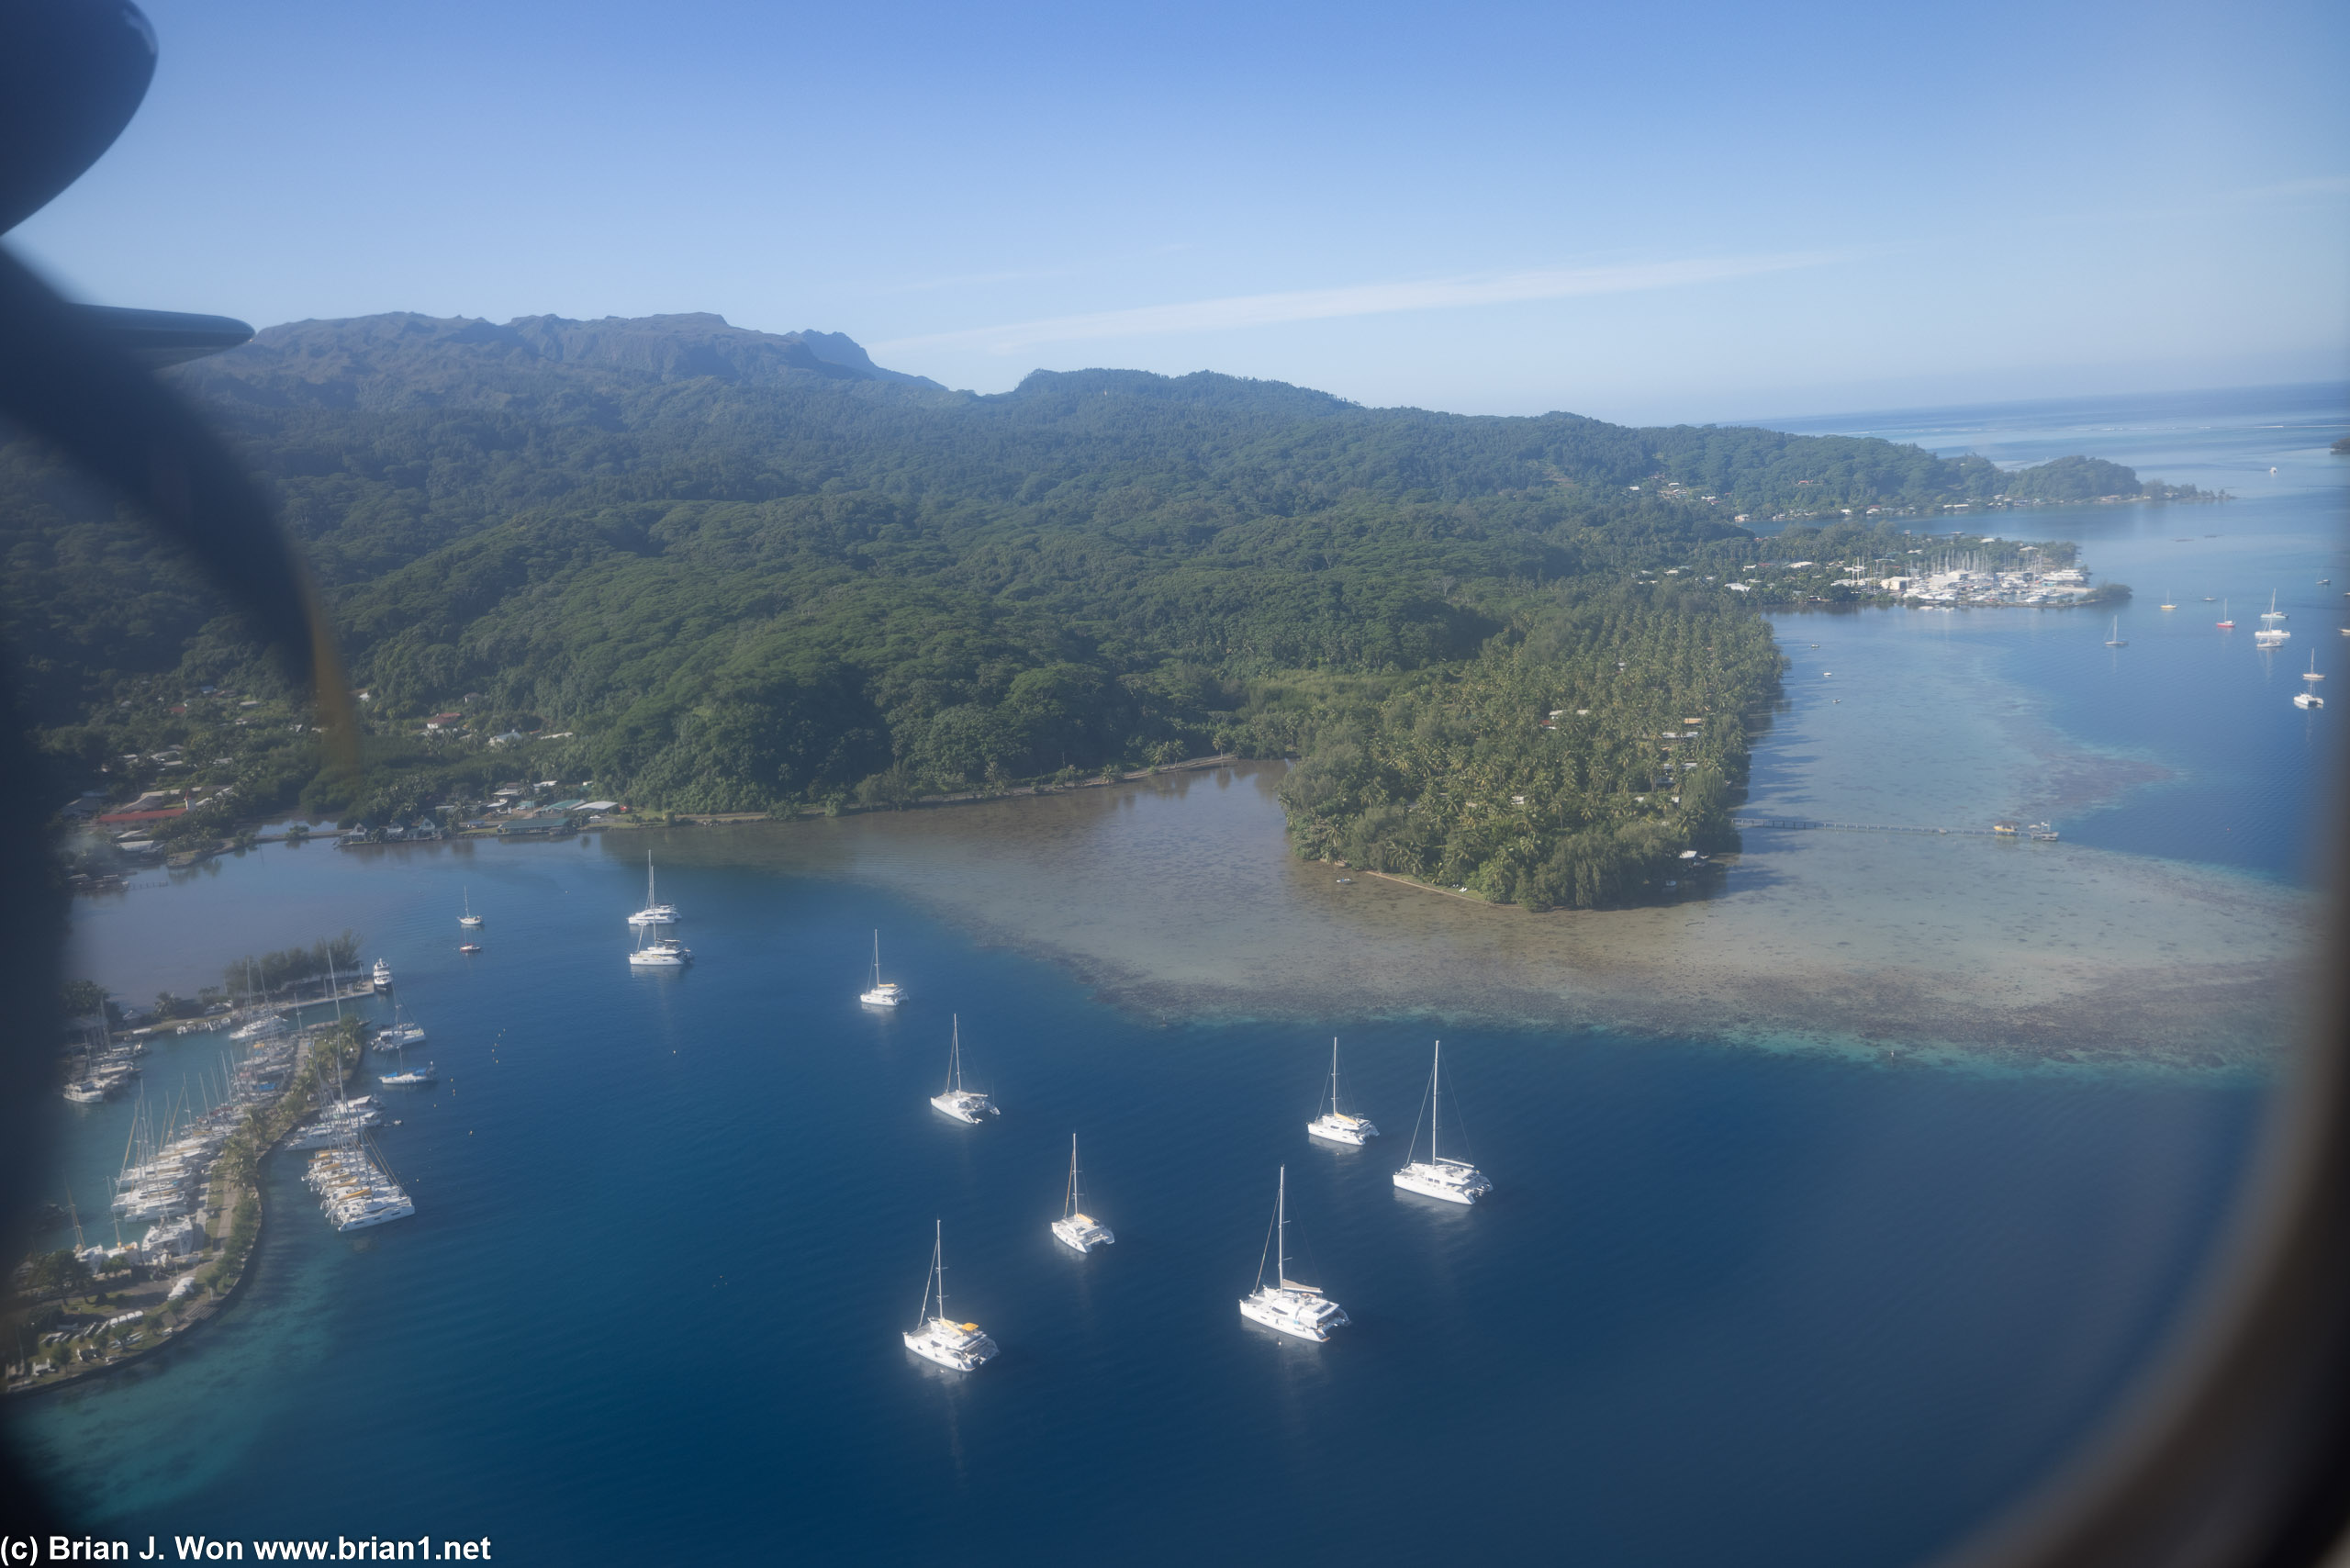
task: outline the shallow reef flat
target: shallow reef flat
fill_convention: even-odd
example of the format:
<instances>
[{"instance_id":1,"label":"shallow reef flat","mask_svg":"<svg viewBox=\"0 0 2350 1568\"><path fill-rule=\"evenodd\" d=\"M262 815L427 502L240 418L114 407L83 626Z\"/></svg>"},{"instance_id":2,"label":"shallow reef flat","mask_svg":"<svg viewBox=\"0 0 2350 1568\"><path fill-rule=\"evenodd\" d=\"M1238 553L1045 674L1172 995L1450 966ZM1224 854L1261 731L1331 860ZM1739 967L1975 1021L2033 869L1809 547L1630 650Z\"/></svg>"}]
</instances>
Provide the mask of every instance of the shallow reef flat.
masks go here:
<instances>
[{"instance_id":1,"label":"shallow reef flat","mask_svg":"<svg viewBox=\"0 0 2350 1568\"><path fill-rule=\"evenodd\" d=\"M681 834L665 858L764 864L791 874L868 879L926 903L981 936L1068 966L1108 1001L1151 1016L1325 1019L1414 1015L1906 1055L1981 1066L2123 1066L2201 1071L2264 1069L2292 1035L2319 897L2238 873L2084 848L1971 838L1750 831L1746 850L1695 896L1655 907L1536 914L1345 872L1289 855L1274 792L1281 765L1258 766L957 808Z\"/></svg>"}]
</instances>

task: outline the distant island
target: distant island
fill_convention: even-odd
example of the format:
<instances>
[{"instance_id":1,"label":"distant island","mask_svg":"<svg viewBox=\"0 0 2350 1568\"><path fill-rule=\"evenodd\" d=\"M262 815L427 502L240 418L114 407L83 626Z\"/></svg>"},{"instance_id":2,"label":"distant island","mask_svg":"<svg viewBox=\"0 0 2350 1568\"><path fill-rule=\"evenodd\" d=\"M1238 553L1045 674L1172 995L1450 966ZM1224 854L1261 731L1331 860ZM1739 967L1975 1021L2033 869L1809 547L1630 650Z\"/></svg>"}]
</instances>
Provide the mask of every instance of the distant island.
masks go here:
<instances>
[{"instance_id":1,"label":"distant island","mask_svg":"<svg viewBox=\"0 0 2350 1568\"><path fill-rule=\"evenodd\" d=\"M116 838L201 850L289 812L376 826L433 821L493 791L711 813L890 809L933 794L1088 778L1212 752L1306 759L1288 803L1300 850L1377 861L1518 902L1580 905L1639 898L1690 858L1729 846L1751 715L1768 705L1780 667L1761 608L1902 598L1916 569L1954 554L2062 568L2071 546L1984 540L1979 518L2031 506L2215 499L2087 455L2017 469L1877 440L1719 426L1623 427L1564 413L1511 419L1369 408L1284 383L1106 370L1033 374L1009 394L979 397L880 367L842 334L748 332L711 315L506 323L393 315L271 327L244 348L170 373L247 454L323 583L362 700L365 771L326 768L302 713L232 616L111 501L90 494L29 442L0 446L7 624L61 801L118 821L84 838L86 873L103 874Z\"/></svg>"}]
</instances>

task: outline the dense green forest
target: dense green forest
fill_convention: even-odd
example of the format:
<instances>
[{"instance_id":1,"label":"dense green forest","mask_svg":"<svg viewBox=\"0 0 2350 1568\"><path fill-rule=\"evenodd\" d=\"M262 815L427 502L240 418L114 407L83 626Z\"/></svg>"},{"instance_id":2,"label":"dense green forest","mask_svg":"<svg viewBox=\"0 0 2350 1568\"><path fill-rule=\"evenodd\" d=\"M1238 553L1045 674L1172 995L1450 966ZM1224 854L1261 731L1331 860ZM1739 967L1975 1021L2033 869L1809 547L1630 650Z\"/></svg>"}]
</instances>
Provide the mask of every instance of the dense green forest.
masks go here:
<instances>
[{"instance_id":1,"label":"dense green forest","mask_svg":"<svg viewBox=\"0 0 2350 1568\"><path fill-rule=\"evenodd\" d=\"M1639 894L1677 875L1684 853L1735 847L1727 808L1746 777L1749 726L1775 693L1784 661L1761 619L1694 585L1676 582L1631 590L1563 587L1491 641L1477 659L1416 673L1378 705L1337 703L1281 791L1299 851L1378 870L1422 876L1534 908L1601 906Z\"/></svg>"},{"instance_id":2,"label":"dense green forest","mask_svg":"<svg viewBox=\"0 0 2350 1568\"><path fill-rule=\"evenodd\" d=\"M1998 498L2177 493L2084 458L2018 472L1873 440L1710 427L1631 429L1561 413L1517 420L1361 408L1309 389L1217 375L1037 372L1006 395L978 397L877 368L845 337L745 332L706 316L581 323L543 317L506 324L395 316L271 328L246 348L170 373L245 453L323 581L367 717L364 777L322 771L305 719L185 565L25 441L0 443L0 595L21 686L66 789L195 784L214 801L184 833L297 805L329 815L397 816L523 771L650 805L693 811L889 805L933 791L1143 764L1221 746L1266 755L1302 749L1342 710L1371 749L1456 678L1481 705L1576 689L1594 625L1643 651L1639 667L1666 708L1703 687L1726 733L1768 665L1765 634L1718 586L1785 547L1741 524L1794 519L1816 554L1899 554L1950 506ZM1586 736L1548 834L1628 831L1605 801L1628 763ZM1299 808L1306 841L1343 807ZM1589 902L1543 882L1544 902Z\"/></svg>"}]
</instances>

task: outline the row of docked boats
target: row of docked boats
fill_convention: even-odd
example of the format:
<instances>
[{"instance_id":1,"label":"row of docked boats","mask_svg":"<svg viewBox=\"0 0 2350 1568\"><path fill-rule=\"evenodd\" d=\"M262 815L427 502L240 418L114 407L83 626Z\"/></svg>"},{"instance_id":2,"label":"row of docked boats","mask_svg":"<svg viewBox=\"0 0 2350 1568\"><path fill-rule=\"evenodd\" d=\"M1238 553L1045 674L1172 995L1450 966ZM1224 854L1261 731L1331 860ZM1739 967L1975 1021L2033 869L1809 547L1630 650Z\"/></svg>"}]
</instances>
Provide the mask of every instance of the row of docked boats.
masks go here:
<instances>
[{"instance_id":1,"label":"row of docked boats","mask_svg":"<svg viewBox=\"0 0 2350 1568\"><path fill-rule=\"evenodd\" d=\"M155 1115L143 1096L135 1109L109 1207L116 1224L146 1224L149 1228L136 1248L147 1256L183 1253L201 1245L201 1221L212 1168L227 1140L245 1116L269 1100L295 1058L298 1043L290 1039L272 1042L241 1060L224 1058L219 1074L196 1072L178 1103ZM199 1112L194 1104L198 1083L208 1104ZM80 1254L86 1260L106 1249L84 1248Z\"/></svg>"},{"instance_id":2,"label":"row of docked boats","mask_svg":"<svg viewBox=\"0 0 2350 1568\"><path fill-rule=\"evenodd\" d=\"M319 1198L319 1207L338 1232L352 1232L414 1215L416 1205L364 1140L354 1139L344 1146L318 1151L305 1175L305 1182Z\"/></svg>"}]
</instances>

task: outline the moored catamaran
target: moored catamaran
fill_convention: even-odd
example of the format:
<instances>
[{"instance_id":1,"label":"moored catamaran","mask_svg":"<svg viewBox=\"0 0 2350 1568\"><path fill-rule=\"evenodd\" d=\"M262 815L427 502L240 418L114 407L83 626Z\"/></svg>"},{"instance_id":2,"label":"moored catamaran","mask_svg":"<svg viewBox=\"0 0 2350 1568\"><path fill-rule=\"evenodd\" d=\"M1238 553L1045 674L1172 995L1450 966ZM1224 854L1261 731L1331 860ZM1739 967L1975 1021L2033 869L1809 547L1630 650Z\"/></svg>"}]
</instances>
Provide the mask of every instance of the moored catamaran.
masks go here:
<instances>
[{"instance_id":1,"label":"moored catamaran","mask_svg":"<svg viewBox=\"0 0 2350 1568\"><path fill-rule=\"evenodd\" d=\"M863 1005L895 1008L906 999L905 990L896 982L882 980L878 953L878 934L877 928L873 935L873 984L860 994L859 1000Z\"/></svg>"},{"instance_id":2,"label":"moored catamaran","mask_svg":"<svg viewBox=\"0 0 2350 1568\"><path fill-rule=\"evenodd\" d=\"M905 1348L937 1364L957 1372L975 1371L999 1353L999 1346L975 1323L952 1321L947 1316L944 1286L943 1225L934 1221L934 1256L915 1327L901 1334Z\"/></svg>"},{"instance_id":3,"label":"moored catamaran","mask_svg":"<svg viewBox=\"0 0 2350 1568\"><path fill-rule=\"evenodd\" d=\"M1315 1287L1292 1281L1286 1276L1286 1172L1283 1165L1277 1175L1277 1209L1260 1263L1256 1288L1238 1302L1238 1311L1246 1318L1287 1335L1318 1343L1326 1341L1332 1329L1349 1326L1350 1319L1342 1308Z\"/></svg>"},{"instance_id":4,"label":"moored catamaran","mask_svg":"<svg viewBox=\"0 0 2350 1568\"><path fill-rule=\"evenodd\" d=\"M1338 1041L1333 1037L1331 1066L1325 1096L1328 1108L1325 1112L1317 1103L1317 1115L1305 1126L1309 1136L1328 1141L1358 1147L1365 1145L1370 1138L1379 1136L1379 1129L1366 1118L1344 1113L1339 1105L1338 1060Z\"/></svg>"},{"instance_id":5,"label":"moored catamaran","mask_svg":"<svg viewBox=\"0 0 2350 1568\"><path fill-rule=\"evenodd\" d=\"M1065 1198L1064 1215L1051 1223L1050 1228L1057 1238L1082 1255L1095 1247L1113 1243L1115 1238L1112 1231L1081 1211L1082 1193L1076 1135L1072 1133L1070 1163Z\"/></svg>"},{"instance_id":6,"label":"moored catamaran","mask_svg":"<svg viewBox=\"0 0 2350 1568\"><path fill-rule=\"evenodd\" d=\"M966 1123L977 1125L985 1117L1001 1114L999 1109L987 1094L968 1089L964 1083L959 1045L959 1015L952 1015L949 1070L945 1089L940 1094L930 1097L930 1103L942 1114Z\"/></svg>"},{"instance_id":7,"label":"moored catamaran","mask_svg":"<svg viewBox=\"0 0 2350 1568\"><path fill-rule=\"evenodd\" d=\"M1473 1165L1462 1160L1443 1159L1438 1152L1438 1123L1440 1119L1440 1063L1441 1041L1436 1042L1428 1096L1430 1150L1428 1160L1409 1162L1393 1175L1393 1184L1401 1190L1464 1205L1474 1204L1493 1189L1490 1180ZM1416 1146L1416 1124L1412 1145L1407 1149L1407 1156Z\"/></svg>"}]
</instances>

